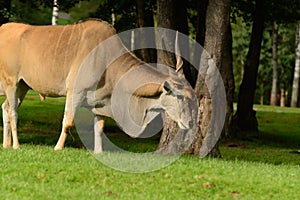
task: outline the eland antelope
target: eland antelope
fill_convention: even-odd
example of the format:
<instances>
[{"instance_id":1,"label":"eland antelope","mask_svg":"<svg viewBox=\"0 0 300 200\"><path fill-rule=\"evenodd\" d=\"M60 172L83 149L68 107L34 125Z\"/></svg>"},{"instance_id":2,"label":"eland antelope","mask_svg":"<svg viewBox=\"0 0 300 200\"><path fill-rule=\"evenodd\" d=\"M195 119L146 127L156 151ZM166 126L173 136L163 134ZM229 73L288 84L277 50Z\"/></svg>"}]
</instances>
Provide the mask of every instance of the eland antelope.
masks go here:
<instances>
[{"instance_id":1,"label":"eland antelope","mask_svg":"<svg viewBox=\"0 0 300 200\"><path fill-rule=\"evenodd\" d=\"M104 117L110 117L114 118L111 100L114 89L118 83L123 83L118 85L123 93L131 93L130 106L133 120L143 128L152 120L151 113L165 111L178 124L181 129L189 129L192 125L192 109L198 105L193 90L184 77L182 73L173 71L173 75L165 74L148 64L143 62L126 49L121 40L117 37L115 29L107 23L101 20L89 19L72 25L58 26L35 26L19 23L8 23L1 26L0 31L0 80L6 95L6 99L2 106L4 126L3 148L8 148L13 144L14 149L19 148L17 133L17 110L29 89L35 90L43 96L55 97L60 96L66 96L66 100L61 133L54 150L62 150L69 130L74 124L75 111L82 105L90 109L94 114L95 118L94 122L95 140L94 152L98 153L102 152L101 134L104 126ZM127 79L127 81L120 82L124 75L132 72L137 75ZM137 79L146 79L147 83L137 88L136 83ZM177 55L177 71L182 67L182 59ZM124 102L118 101L119 106L128 106ZM100 45L110 38L114 38L105 45Z\"/></svg>"}]
</instances>

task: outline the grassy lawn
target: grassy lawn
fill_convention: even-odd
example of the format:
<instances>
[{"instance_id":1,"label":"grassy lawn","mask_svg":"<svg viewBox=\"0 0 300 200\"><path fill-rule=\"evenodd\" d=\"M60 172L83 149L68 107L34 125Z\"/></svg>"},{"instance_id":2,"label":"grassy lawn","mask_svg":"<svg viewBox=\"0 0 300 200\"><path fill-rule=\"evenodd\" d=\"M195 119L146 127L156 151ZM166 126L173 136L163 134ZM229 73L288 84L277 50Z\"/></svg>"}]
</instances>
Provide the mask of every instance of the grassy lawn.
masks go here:
<instances>
[{"instance_id":1,"label":"grassy lawn","mask_svg":"<svg viewBox=\"0 0 300 200\"><path fill-rule=\"evenodd\" d=\"M47 98L45 102L41 102L36 94L30 93L19 110L19 134L21 149L16 151L11 149L0 149L0 199L160 199L300 199L300 155L298 151L300 147L300 109L281 108L265 106L256 106L259 123L259 138L251 138L245 141L234 141L234 145L227 143L222 144L220 148L224 159L216 159L210 158L200 159L195 156L183 156L171 165L167 167L150 173L138 174L124 173L107 167L93 157L82 145L74 129L73 132L74 138L68 136L67 147L63 152L54 152L53 148L59 136L64 106L64 98L51 99ZM155 149L159 138L155 137L148 139L132 139L120 133L110 119L105 131L111 140L123 148L133 151L145 152Z\"/></svg>"}]
</instances>

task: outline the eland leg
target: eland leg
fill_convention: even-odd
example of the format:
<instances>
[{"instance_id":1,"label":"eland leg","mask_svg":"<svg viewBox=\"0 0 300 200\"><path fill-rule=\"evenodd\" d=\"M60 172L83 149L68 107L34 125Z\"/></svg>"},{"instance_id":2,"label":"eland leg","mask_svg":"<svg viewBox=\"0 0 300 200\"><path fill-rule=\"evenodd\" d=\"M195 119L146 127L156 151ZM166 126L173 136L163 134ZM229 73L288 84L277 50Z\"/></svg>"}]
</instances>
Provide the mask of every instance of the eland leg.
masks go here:
<instances>
[{"instance_id":1,"label":"eland leg","mask_svg":"<svg viewBox=\"0 0 300 200\"><path fill-rule=\"evenodd\" d=\"M17 92L17 86L13 87L9 87L6 89L6 93L8 104L9 105L8 108L7 113L8 115L8 119L10 123L11 130L13 141L13 147L14 149L18 149L19 148L19 144L17 134L17 121L18 117L17 110L18 103ZM10 140L7 138L6 138L6 139Z\"/></svg>"},{"instance_id":2,"label":"eland leg","mask_svg":"<svg viewBox=\"0 0 300 200\"><path fill-rule=\"evenodd\" d=\"M4 103L2 105L3 124L3 148L7 148L11 147L12 143L11 136L11 127L8 115L8 111L9 105L7 99L6 99Z\"/></svg>"},{"instance_id":3,"label":"eland leg","mask_svg":"<svg viewBox=\"0 0 300 200\"><path fill-rule=\"evenodd\" d=\"M65 111L64 114L62 126L62 130L58 141L54 149L54 150L58 151L63 149L67 136L74 124L74 120L76 112L76 111L79 107L81 104L83 99L83 95L81 94L79 94L75 95L70 92L68 92L66 99Z\"/></svg>"},{"instance_id":4,"label":"eland leg","mask_svg":"<svg viewBox=\"0 0 300 200\"><path fill-rule=\"evenodd\" d=\"M104 127L104 117L97 115L96 115L94 119L94 152L95 154L99 154L102 153L102 135Z\"/></svg>"},{"instance_id":5,"label":"eland leg","mask_svg":"<svg viewBox=\"0 0 300 200\"><path fill-rule=\"evenodd\" d=\"M26 94L29 89L29 87L22 81L18 83L16 87L10 87L6 90L7 98L3 104L2 103L3 119L3 148L7 148L11 146L11 135L13 139L13 146L14 150L19 148L19 144L17 134L17 122L18 118L17 109L21 104Z\"/></svg>"}]
</instances>

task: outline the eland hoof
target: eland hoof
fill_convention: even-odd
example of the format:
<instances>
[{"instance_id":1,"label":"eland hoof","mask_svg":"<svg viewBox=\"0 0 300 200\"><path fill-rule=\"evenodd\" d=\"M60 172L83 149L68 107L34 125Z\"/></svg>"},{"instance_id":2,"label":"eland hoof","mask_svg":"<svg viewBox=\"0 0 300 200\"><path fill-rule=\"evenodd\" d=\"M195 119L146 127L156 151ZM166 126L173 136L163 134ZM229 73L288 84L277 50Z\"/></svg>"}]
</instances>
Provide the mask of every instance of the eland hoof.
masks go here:
<instances>
[{"instance_id":1,"label":"eland hoof","mask_svg":"<svg viewBox=\"0 0 300 200\"><path fill-rule=\"evenodd\" d=\"M102 150L94 150L94 154L98 155L96 154L102 154Z\"/></svg>"},{"instance_id":2,"label":"eland hoof","mask_svg":"<svg viewBox=\"0 0 300 200\"><path fill-rule=\"evenodd\" d=\"M6 149L10 148L12 146L10 145L3 144L3 148Z\"/></svg>"},{"instance_id":3,"label":"eland hoof","mask_svg":"<svg viewBox=\"0 0 300 200\"><path fill-rule=\"evenodd\" d=\"M54 149L55 151L59 151L63 150L63 147L55 146Z\"/></svg>"}]
</instances>

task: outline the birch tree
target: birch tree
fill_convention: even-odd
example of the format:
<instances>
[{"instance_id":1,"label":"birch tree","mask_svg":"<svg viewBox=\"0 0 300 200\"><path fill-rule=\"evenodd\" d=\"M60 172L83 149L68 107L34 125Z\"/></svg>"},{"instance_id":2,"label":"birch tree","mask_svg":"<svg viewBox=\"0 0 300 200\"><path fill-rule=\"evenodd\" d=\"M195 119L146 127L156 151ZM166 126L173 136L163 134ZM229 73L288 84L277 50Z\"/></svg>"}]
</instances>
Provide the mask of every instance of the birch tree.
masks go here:
<instances>
[{"instance_id":1,"label":"birch tree","mask_svg":"<svg viewBox=\"0 0 300 200\"><path fill-rule=\"evenodd\" d=\"M53 1L53 5L52 20L52 25L57 25L58 16L58 12L59 10L57 0L55 0Z\"/></svg>"},{"instance_id":2,"label":"birch tree","mask_svg":"<svg viewBox=\"0 0 300 200\"><path fill-rule=\"evenodd\" d=\"M299 21L297 26L296 39L296 48L295 53L296 51L295 59L295 63L294 76L292 90L291 107L297 107L297 103L299 90L299 85L300 67L300 21Z\"/></svg>"},{"instance_id":3,"label":"birch tree","mask_svg":"<svg viewBox=\"0 0 300 200\"><path fill-rule=\"evenodd\" d=\"M277 57L278 37L278 25L276 21L274 21L273 24L272 41L272 62L273 70L272 85L271 94L270 105L275 106L277 105L277 97L276 99L277 94L278 76L278 61Z\"/></svg>"}]
</instances>

